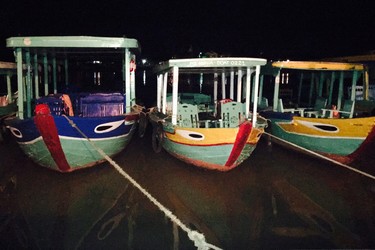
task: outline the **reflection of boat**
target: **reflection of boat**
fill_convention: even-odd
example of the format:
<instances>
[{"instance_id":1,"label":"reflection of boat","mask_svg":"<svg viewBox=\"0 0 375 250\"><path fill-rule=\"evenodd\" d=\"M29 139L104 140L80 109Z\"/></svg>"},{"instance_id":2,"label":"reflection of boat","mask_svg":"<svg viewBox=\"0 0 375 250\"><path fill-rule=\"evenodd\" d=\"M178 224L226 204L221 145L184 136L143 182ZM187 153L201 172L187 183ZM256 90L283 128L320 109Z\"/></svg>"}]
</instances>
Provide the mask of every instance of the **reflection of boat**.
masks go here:
<instances>
[{"instance_id":1,"label":"reflection of boat","mask_svg":"<svg viewBox=\"0 0 375 250\"><path fill-rule=\"evenodd\" d=\"M18 74L18 113L16 118L6 119L5 122L21 148L31 159L42 166L62 172L68 172L81 168L93 166L105 160L105 155L112 156L124 149L131 137L139 114L131 111L131 107L135 104L134 67L135 56L129 50L138 48L138 40L125 38L85 37L66 37L16 37L7 39L7 46L14 49L16 57ZM86 81L91 80L97 86L104 85L112 80L107 76L119 73L123 75L125 94L117 92L103 93L82 92L58 94L62 89L68 87L74 76L89 76ZM38 98L43 89L45 96ZM108 63L112 68L105 72ZM81 79L77 79L78 83L83 84ZM25 77L26 87L22 84ZM21 69L25 65L26 73Z\"/></svg>"},{"instance_id":2,"label":"reflection of boat","mask_svg":"<svg viewBox=\"0 0 375 250\"><path fill-rule=\"evenodd\" d=\"M374 130L375 118L369 114L356 109L355 88L360 79L366 79L366 72L364 66L360 64L355 64L324 62L309 62L286 61L272 63L271 67L272 73L276 75L273 90L273 106L260 114L270 120L272 125L270 131L274 136L287 142L324 155L342 162L349 163L359 156L365 148L374 143L375 128ZM315 97L314 109L305 108L302 100L308 100L308 104L312 104ZM346 87L350 85L351 93L345 93ZM300 77L295 83L292 83L298 73ZM368 86L365 80L363 86ZM268 69L264 67L264 73Z\"/></svg>"},{"instance_id":3,"label":"reflection of boat","mask_svg":"<svg viewBox=\"0 0 375 250\"><path fill-rule=\"evenodd\" d=\"M160 151L161 147L174 156L190 164L209 169L214 169L222 171L227 171L234 168L250 156L266 126L266 121L261 117L252 115L257 113L257 105L253 105L253 113L249 113L251 97L249 89L253 89L253 97L257 98L260 66L266 63L266 59L250 58L195 58L193 59L173 59L159 65L156 70L158 75L157 100L157 106L149 115L153 128L153 147L155 151ZM204 100L208 99L201 93L186 93L185 88L193 89L196 85L200 92L205 92L205 88L209 89L208 93L213 93L213 103ZM230 79L230 99L226 99L226 91L225 82L228 75ZM221 76L221 94L222 100L218 101L218 80ZM168 102L167 91L172 91L171 102ZM234 92L234 85L237 85L237 92ZM169 77L173 78L172 82L168 82ZM253 76L253 88L250 87ZM237 81L233 78L237 73ZM244 77L246 82L241 85Z\"/></svg>"}]
</instances>

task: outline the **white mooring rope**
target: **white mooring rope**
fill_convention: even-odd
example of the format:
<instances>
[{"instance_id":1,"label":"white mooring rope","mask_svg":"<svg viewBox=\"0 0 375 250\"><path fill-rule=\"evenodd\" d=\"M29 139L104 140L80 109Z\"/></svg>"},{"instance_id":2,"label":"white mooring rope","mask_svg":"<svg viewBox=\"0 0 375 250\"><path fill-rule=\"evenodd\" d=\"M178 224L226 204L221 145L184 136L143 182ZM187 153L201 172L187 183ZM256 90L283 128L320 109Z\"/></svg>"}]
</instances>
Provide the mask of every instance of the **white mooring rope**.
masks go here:
<instances>
[{"instance_id":1,"label":"white mooring rope","mask_svg":"<svg viewBox=\"0 0 375 250\"><path fill-rule=\"evenodd\" d=\"M209 249L220 250L221 248L206 242L204 235L197 231L193 230L189 228L182 222L169 210L163 205L155 198L135 180L129 175L113 160L109 156L104 153L104 151L99 148L80 130L74 122L64 115L64 116L68 121L70 125L74 128L97 150L99 154L107 160L117 171L131 183L140 191L155 205L173 222L177 225L184 231L188 234L189 239L193 241L195 246L200 250L207 250Z\"/></svg>"},{"instance_id":2,"label":"white mooring rope","mask_svg":"<svg viewBox=\"0 0 375 250\"><path fill-rule=\"evenodd\" d=\"M375 180L375 176L374 176L345 164L342 163L332 159L320 154L302 147L298 145L285 140L275 136L269 133L265 132L263 133L265 134L276 139L281 141L292 146L309 153L313 155L323 159L331 162L342 167L346 168L350 170L358 173L367 177Z\"/></svg>"}]
</instances>

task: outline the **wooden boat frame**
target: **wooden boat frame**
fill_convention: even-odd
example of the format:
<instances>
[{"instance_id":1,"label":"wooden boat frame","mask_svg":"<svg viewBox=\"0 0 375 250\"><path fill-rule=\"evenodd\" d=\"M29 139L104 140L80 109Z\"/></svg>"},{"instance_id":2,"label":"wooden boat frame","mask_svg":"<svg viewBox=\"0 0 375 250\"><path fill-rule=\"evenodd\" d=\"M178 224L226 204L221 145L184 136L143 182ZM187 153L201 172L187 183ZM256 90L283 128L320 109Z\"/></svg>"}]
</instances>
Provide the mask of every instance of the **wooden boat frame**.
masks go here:
<instances>
[{"instance_id":1,"label":"wooden boat frame","mask_svg":"<svg viewBox=\"0 0 375 250\"><path fill-rule=\"evenodd\" d=\"M222 171L227 171L234 168L248 158L254 149L267 123L262 117L253 114L257 114L257 103L260 67L266 64L266 60L259 58L237 58L203 58L173 59L159 64L155 69L157 76L157 106L148 114L153 127L153 145L156 152L160 151L162 146L168 152L181 160L193 165L200 167ZM194 105L184 104L180 96L190 94L179 92L179 83L181 75L194 75L199 76L200 94L202 90L203 82L207 74L213 76L213 105L205 104ZM198 117L198 111L212 113L216 117L220 116L219 107L224 107L230 97L229 105L233 105L229 109L241 109L242 122L235 110L233 115L229 114L230 120L235 122L232 125L226 122L225 117L201 120L196 124L186 125L183 121L183 108L196 110L194 116L187 111L187 117ZM230 79L230 95L226 96L225 86L228 75ZM219 82L218 77L221 77L221 102L218 96ZM167 88L171 88L172 96L168 101ZM234 91L235 79L237 73L237 92ZM252 106L252 113L250 111L251 100L256 104ZM241 147L237 145L239 140L243 140ZM216 156L215 154L220 155L217 159L213 160ZM252 74L254 74L253 81L251 82ZM241 83L245 77L245 84ZM205 152L203 156L200 152Z\"/></svg>"},{"instance_id":2,"label":"wooden boat frame","mask_svg":"<svg viewBox=\"0 0 375 250\"><path fill-rule=\"evenodd\" d=\"M271 74L274 78L273 106L268 108L260 113L272 122L270 129L272 135L281 140L283 145L290 143L292 145L316 152L343 163L349 163L359 158L362 153L366 151L369 146L375 143L372 135L375 131L374 127L375 121L375 117L368 114L362 114L361 117L355 117L354 110L345 118L334 119L334 114L340 116L341 110L343 105L342 100L344 96L344 77L351 75L351 89L349 102L353 102L353 110L356 96L355 90L358 81L362 75L364 88L368 89L368 72L364 65L356 63L352 63L301 61L279 61L273 62L262 68L261 89L263 88L263 77ZM339 84L337 92L337 109L326 107L321 108L321 116L315 117L305 117L306 109L303 107L289 107L283 110L280 101L280 85L283 81L281 73L292 72L301 72L298 90L297 103L300 103L302 84L305 74L309 72L312 74L310 85L309 98L309 104L312 104L314 80L316 80L316 72L320 73L319 80L317 84L317 97L322 96L323 90L323 84L328 80L329 89L326 106L332 104L333 96L333 86L338 74L338 78ZM330 79L324 76L331 72ZM365 90L364 99L368 98Z\"/></svg>"},{"instance_id":3,"label":"wooden boat frame","mask_svg":"<svg viewBox=\"0 0 375 250\"><path fill-rule=\"evenodd\" d=\"M79 169L93 166L105 161L105 157L99 152L112 156L122 151L128 143L136 127L139 114L131 109L135 104L135 52L140 49L137 39L128 38L80 36L33 36L31 37L11 37L6 40L8 48L14 49L17 68L18 98L18 107L17 116L12 119L6 119L5 122L21 148L33 161L42 166L62 172L69 172ZM120 104L115 112L105 110L92 115L82 113L75 115L71 111L73 110L69 96L59 94L60 90L70 86L69 71L69 63L76 62L83 62L92 65L104 61L115 62L121 67L124 94L118 98L121 93L100 93L97 98L112 99L119 99ZM109 105L95 103L96 107L109 107ZM37 103L43 96L47 99L41 103ZM39 90L40 86L45 89L43 93ZM88 98L95 99L90 92ZM59 106L62 98L64 107Z\"/></svg>"}]
</instances>

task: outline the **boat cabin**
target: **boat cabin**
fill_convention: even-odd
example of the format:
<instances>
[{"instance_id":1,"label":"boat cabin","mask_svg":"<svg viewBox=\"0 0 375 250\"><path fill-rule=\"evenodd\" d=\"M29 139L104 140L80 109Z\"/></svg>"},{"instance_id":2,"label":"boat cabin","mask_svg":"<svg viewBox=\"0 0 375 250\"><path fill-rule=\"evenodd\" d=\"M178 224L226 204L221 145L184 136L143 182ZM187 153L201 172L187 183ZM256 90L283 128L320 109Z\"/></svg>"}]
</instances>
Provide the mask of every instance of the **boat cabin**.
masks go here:
<instances>
[{"instance_id":1,"label":"boat cabin","mask_svg":"<svg viewBox=\"0 0 375 250\"><path fill-rule=\"evenodd\" d=\"M266 63L266 59L250 58L194 58L190 59L172 59L166 62L161 63L156 67L157 79L157 110L170 118L173 125L191 127L238 127L242 120L252 117L253 124L256 124L257 120L256 116L251 116L251 109L253 114L257 114L258 92L260 66Z\"/></svg>"},{"instance_id":2,"label":"boat cabin","mask_svg":"<svg viewBox=\"0 0 375 250\"><path fill-rule=\"evenodd\" d=\"M290 112L300 116L317 117L330 116L327 111L336 110L345 116L347 112L352 112L351 117L365 115L365 111L357 109L357 114L353 114L355 103L358 98L356 91L357 85L368 90L367 73L366 69L363 64L330 62L296 61L279 61L271 62L262 68L262 74L260 82L260 99L265 98L270 102L270 109L276 112Z\"/></svg>"},{"instance_id":3,"label":"boat cabin","mask_svg":"<svg viewBox=\"0 0 375 250\"><path fill-rule=\"evenodd\" d=\"M132 107L135 103L135 55L138 51L139 45L137 39L125 38L78 36L44 36L40 37L13 37L6 39L7 47L14 49L17 68L18 93L20 97L18 101L18 115L20 119L29 118L33 115L35 104L47 103L53 115L66 115L86 117L96 117L116 115L130 112Z\"/></svg>"}]
</instances>

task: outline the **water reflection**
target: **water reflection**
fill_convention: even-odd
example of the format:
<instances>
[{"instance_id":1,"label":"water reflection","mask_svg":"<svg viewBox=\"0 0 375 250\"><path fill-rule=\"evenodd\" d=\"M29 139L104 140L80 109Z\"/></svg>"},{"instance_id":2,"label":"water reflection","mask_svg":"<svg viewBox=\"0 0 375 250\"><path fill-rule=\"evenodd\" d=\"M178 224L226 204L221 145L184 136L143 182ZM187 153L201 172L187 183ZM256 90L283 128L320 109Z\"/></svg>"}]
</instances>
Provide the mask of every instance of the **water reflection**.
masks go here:
<instances>
[{"instance_id":1,"label":"water reflection","mask_svg":"<svg viewBox=\"0 0 375 250\"><path fill-rule=\"evenodd\" d=\"M150 131L142 139L134 138L128 148L114 160L150 193L191 229L201 232L209 243L224 249L315 248L375 248L375 243L371 236L375 234L374 181L321 160L293 152L277 146L268 146L266 141L261 142L251 158L238 168L228 173L221 173L198 169L185 164L163 152L157 154L152 151ZM10 249L161 249L195 249L194 243L190 241L186 233L173 223L142 194L107 163L94 168L67 174L56 173L36 166L25 157L11 141L6 144L1 144L0 221L1 248Z\"/></svg>"}]
</instances>

